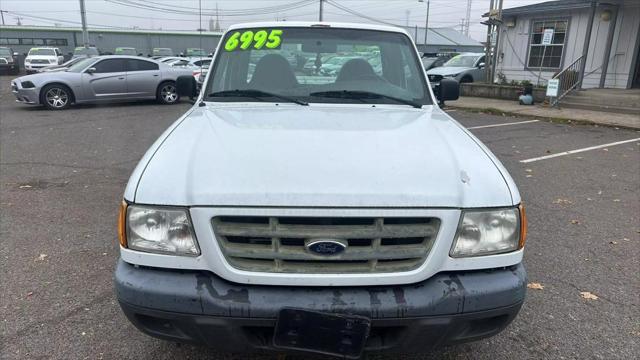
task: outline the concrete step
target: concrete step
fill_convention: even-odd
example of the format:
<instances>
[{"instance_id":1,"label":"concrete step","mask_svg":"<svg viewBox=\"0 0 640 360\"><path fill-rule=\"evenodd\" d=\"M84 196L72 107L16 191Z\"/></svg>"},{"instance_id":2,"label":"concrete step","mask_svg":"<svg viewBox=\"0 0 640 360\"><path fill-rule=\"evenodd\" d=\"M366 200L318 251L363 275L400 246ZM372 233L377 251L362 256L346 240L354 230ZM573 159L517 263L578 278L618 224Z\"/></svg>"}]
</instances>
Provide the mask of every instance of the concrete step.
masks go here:
<instances>
[{"instance_id":1,"label":"concrete step","mask_svg":"<svg viewBox=\"0 0 640 360\"><path fill-rule=\"evenodd\" d=\"M599 104L586 102L576 102L566 97L560 101L559 108L567 108L588 110L606 112L622 114L633 114L637 115L640 114L640 107L617 106L613 105L613 106Z\"/></svg>"},{"instance_id":2,"label":"concrete step","mask_svg":"<svg viewBox=\"0 0 640 360\"><path fill-rule=\"evenodd\" d=\"M623 107L638 108L640 111L640 97L636 98L616 97L601 97L587 96L575 95L571 95L565 96L564 100L568 102L576 103L591 104L607 106L618 106Z\"/></svg>"}]
</instances>

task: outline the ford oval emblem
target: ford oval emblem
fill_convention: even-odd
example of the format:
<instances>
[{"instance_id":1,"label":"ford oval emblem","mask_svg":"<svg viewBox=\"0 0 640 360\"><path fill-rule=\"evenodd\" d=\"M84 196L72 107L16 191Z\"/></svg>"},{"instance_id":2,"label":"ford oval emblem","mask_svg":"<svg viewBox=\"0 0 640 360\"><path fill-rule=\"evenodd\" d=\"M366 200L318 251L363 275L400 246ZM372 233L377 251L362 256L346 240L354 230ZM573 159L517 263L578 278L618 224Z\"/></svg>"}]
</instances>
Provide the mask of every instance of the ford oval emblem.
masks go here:
<instances>
[{"instance_id":1,"label":"ford oval emblem","mask_svg":"<svg viewBox=\"0 0 640 360\"><path fill-rule=\"evenodd\" d=\"M333 239L308 239L305 246L308 251L314 254L319 255L327 255L327 256L340 254L346 249L347 245L346 241L339 240Z\"/></svg>"}]
</instances>

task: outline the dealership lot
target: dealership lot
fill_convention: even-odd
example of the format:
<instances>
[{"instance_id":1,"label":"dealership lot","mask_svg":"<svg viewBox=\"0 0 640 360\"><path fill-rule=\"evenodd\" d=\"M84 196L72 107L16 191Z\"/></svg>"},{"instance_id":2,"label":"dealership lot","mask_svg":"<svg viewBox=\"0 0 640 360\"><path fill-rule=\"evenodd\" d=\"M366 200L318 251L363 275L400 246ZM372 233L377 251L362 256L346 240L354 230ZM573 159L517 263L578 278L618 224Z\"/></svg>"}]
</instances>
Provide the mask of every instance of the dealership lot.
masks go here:
<instances>
[{"instance_id":1,"label":"dealership lot","mask_svg":"<svg viewBox=\"0 0 640 360\"><path fill-rule=\"evenodd\" d=\"M116 222L117 208L127 180L138 159L165 128L191 106L185 102L172 106L161 106L153 102L76 107L56 112L16 104L9 88L10 77L0 76L0 265L0 353L2 358L119 359L202 359L243 358L220 355L211 350L168 343L141 335L123 316L115 300L111 276L117 257ZM530 281L543 289L530 289L523 310L513 324L500 335L484 341L441 350L435 354L406 356L405 359L618 358L633 358L640 350L639 296L640 240L640 132L623 129L550 123L529 119L451 111L452 115L479 137L502 161L516 181L528 208L529 234L525 259ZM580 151L553 157L549 156L575 150Z\"/></svg>"}]
</instances>

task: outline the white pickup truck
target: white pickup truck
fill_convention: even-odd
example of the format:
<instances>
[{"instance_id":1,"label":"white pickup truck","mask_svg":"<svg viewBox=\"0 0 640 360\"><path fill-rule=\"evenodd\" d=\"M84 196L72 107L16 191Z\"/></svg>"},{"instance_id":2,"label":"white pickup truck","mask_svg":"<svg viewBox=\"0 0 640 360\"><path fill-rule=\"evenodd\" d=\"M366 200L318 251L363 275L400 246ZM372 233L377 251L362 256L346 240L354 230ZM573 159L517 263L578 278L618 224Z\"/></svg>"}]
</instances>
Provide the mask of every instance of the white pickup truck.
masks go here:
<instances>
[{"instance_id":1,"label":"white pickup truck","mask_svg":"<svg viewBox=\"0 0 640 360\"><path fill-rule=\"evenodd\" d=\"M443 79L437 95L432 92L413 42L405 31L391 27L359 24L272 22L232 26L223 36L200 94L191 75L177 79L178 93L195 98L196 103L161 136L142 158L126 187L119 217L120 258L114 275L119 304L130 321L143 332L164 339L202 344L228 352L303 351L355 359L372 352L425 352L437 346L476 340L499 333L515 318L525 298L526 276L522 263L526 231L526 217L516 185L503 166L483 144L439 107L436 101L455 100L459 94L457 81ZM334 74L320 72L323 63L334 57L350 57ZM311 58L316 69L307 68Z\"/></svg>"}]
</instances>

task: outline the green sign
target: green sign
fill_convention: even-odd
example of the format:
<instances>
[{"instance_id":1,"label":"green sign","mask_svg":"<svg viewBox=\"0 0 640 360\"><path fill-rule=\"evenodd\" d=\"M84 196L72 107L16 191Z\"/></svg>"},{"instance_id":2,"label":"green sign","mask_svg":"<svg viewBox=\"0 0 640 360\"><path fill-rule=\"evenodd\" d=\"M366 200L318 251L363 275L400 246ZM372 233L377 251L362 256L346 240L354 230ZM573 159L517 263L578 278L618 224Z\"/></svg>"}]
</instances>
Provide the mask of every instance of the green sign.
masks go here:
<instances>
[{"instance_id":1,"label":"green sign","mask_svg":"<svg viewBox=\"0 0 640 360\"><path fill-rule=\"evenodd\" d=\"M270 31L264 30L259 30L255 31L247 30L243 32L236 32L231 35L226 42L224 47L226 51L245 50L252 48L259 50L264 48L271 49L277 49L281 44L281 38L283 31L278 29L274 29Z\"/></svg>"}]
</instances>

